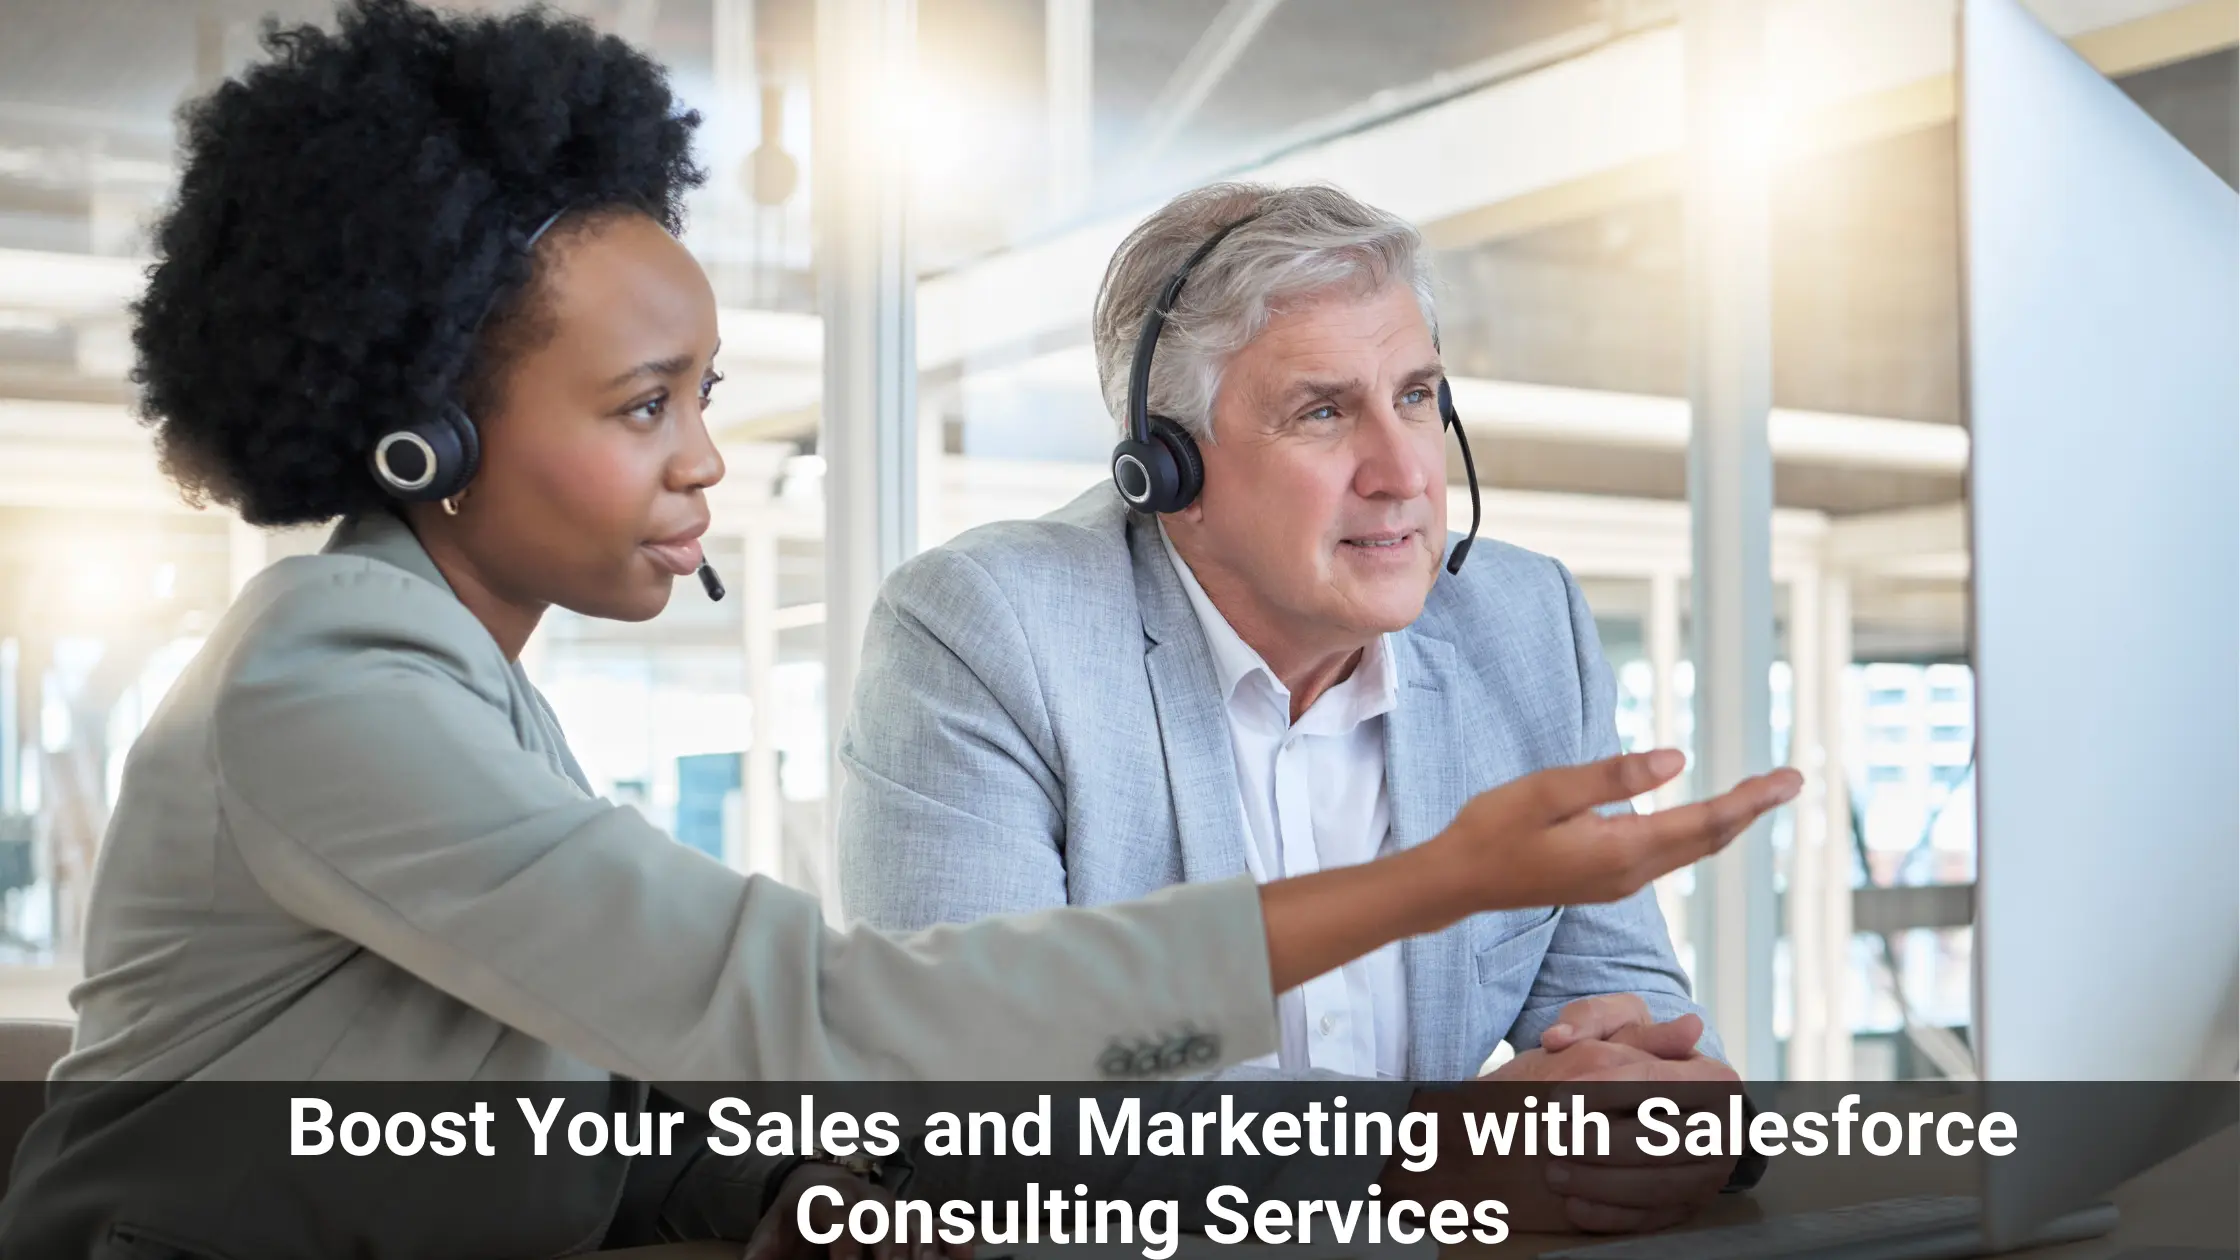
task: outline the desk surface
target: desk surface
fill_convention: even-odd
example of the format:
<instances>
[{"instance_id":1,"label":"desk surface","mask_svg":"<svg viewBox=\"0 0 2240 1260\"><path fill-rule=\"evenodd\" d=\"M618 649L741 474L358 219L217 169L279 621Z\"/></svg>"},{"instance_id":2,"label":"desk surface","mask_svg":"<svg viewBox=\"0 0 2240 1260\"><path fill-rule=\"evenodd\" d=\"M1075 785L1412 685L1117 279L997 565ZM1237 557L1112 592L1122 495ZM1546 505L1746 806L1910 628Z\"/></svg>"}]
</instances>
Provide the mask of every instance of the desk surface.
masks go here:
<instances>
[{"instance_id":1,"label":"desk surface","mask_svg":"<svg viewBox=\"0 0 2240 1260\"><path fill-rule=\"evenodd\" d=\"M2235 1188L2228 1174L2240 1161L2240 1128L2228 1128L2134 1178L2109 1196L2122 1212L2122 1225L2105 1238L2018 1253L2039 1260L2110 1260L2128 1249L2159 1246L2231 1249ZM1923 1185L1887 1164L1893 1175L1878 1184L1847 1183L1839 1190L1829 1178L1771 1179L1754 1194L1724 1197L1691 1224L1691 1228L1736 1224L1770 1215L1819 1210L1851 1203L1929 1192L1949 1192L1949 1187ZM1442 1260L1519 1260L1588 1241L1578 1235L1518 1235L1498 1246L1466 1245L1442 1249ZM736 1260L741 1250L736 1244L699 1243L633 1249L599 1254L633 1260Z\"/></svg>"}]
</instances>

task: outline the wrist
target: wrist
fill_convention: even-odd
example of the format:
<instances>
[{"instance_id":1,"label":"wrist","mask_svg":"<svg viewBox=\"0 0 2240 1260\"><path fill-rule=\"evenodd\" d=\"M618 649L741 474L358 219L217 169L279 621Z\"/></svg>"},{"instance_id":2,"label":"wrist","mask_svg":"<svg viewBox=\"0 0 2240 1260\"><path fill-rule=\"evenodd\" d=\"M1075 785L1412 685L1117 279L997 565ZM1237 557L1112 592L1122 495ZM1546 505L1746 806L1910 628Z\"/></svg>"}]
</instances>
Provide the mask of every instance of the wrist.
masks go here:
<instances>
[{"instance_id":1,"label":"wrist","mask_svg":"<svg viewBox=\"0 0 2240 1260\"><path fill-rule=\"evenodd\" d=\"M1767 1172L1770 1162L1769 1157L1757 1150L1755 1143L1745 1142L1743 1151L1722 1189L1722 1193L1738 1193L1754 1188ZM1744 1106L1743 1132L1748 1132L1759 1110L1753 1098L1746 1092L1742 1094Z\"/></svg>"},{"instance_id":2,"label":"wrist","mask_svg":"<svg viewBox=\"0 0 2240 1260\"><path fill-rule=\"evenodd\" d=\"M1476 907L1473 875L1459 858L1458 847L1449 832L1443 831L1430 840L1393 856L1394 864L1406 863L1394 872L1406 882L1406 900L1416 920L1408 935L1421 935L1444 930L1471 914Z\"/></svg>"}]
</instances>

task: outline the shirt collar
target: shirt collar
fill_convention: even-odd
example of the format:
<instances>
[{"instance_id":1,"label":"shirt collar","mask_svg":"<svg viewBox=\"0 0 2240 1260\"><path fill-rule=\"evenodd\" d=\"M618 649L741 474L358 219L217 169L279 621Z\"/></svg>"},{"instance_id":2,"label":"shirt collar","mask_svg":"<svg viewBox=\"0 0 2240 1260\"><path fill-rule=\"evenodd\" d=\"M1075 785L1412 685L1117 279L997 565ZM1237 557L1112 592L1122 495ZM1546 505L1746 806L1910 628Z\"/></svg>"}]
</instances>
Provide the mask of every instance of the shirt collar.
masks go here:
<instances>
[{"instance_id":1,"label":"shirt collar","mask_svg":"<svg viewBox=\"0 0 2240 1260\"><path fill-rule=\"evenodd\" d=\"M1158 529L1160 540L1205 636L1225 703L1234 708L1239 688L1255 676L1288 715L1290 693L1257 651L1242 639L1207 594L1187 562L1178 554L1161 522ZM1300 720L1299 728L1313 734L1338 733L1390 711L1396 706L1398 694L1397 660L1385 633L1371 641L1350 676L1328 690Z\"/></svg>"}]
</instances>

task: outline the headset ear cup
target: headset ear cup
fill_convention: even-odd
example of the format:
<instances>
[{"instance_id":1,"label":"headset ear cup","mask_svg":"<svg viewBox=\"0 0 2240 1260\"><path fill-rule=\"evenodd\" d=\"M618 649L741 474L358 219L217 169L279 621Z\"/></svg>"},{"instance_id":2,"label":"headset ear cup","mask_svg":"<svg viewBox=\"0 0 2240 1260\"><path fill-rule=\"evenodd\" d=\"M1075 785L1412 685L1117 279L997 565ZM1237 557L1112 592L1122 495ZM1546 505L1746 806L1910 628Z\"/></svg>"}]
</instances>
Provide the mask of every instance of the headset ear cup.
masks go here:
<instances>
[{"instance_id":1,"label":"headset ear cup","mask_svg":"<svg viewBox=\"0 0 2240 1260\"><path fill-rule=\"evenodd\" d=\"M1442 377L1438 383L1436 397L1443 428L1452 430L1459 428L1460 422L1458 413L1453 402L1450 388L1447 380Z\"/></svg>"},{"instance_id":2,"label":"headset ear cup","mask_svg":"<svg viewBox=\"0 0 2240 1260\"><path fill-rule=\"evenodd\" d=\"M441 418L454 433L458 455L456 465L443 469L445 474L437 479L445 485L445 491L437 498L447 498L466 489L478 472L480 455L478 431L470 417L456 403L447 403L440 412Z\"/></svg>"},{"instance_id":3,"label":"headset ear cup","mask_svg":"<svg viewBox=\"0 0 2240 1260\"><path fill-rule=\"evenodd\" d=\"M1191 434L1179 424L1164 416L1153 416L1149 418L1154 441L1169 452L1174 468L1171 493L1165 497L1168 504L1157 509L1162 512L1177 512L1193 503L1202 490L1204 478L1202 456L1198 446Z\"/></svg>"},{"instance_id":4,"label":"headset ear cup","mask_svg":"<svg viewBox=\"0 0 2240 1260\"><path fill-rule=\"evenodd\" d=\"M371 460L376 481L392 496L407 501L427 502L448 498L464 490L479 468L479 439L472 421L455 404L447 404L434 419L384 435L377 443Z\"/></svg>"},{"instance_id":5,"label":"headset ear cup","mask_svg":"<svg viewBox=\"0 0 2240 1260\"><path fill-rule=\"evenodd\" d=\"M1110 466L1115 487L1130 507L1138 511L1155 512L1174 476L1171 455L1163 444L1156 442L1146 443L1127 438L1115 445Z\"/></svg>"},{"instance_id":6,"label":"headset ear cup","mask_svg":"<svg viewBox=\"0 0 2240 1260\"><path fill-rule=\"evenodd\" d=\"M1202 461L1196 443L1185 429L1164 417L1148 417L1149 441L1125 438L1113 449L1112 470L1115 486L1133 509L1161 515L1181 510L1195 500L1203 483Z\"/></svg>"}]
</instances>

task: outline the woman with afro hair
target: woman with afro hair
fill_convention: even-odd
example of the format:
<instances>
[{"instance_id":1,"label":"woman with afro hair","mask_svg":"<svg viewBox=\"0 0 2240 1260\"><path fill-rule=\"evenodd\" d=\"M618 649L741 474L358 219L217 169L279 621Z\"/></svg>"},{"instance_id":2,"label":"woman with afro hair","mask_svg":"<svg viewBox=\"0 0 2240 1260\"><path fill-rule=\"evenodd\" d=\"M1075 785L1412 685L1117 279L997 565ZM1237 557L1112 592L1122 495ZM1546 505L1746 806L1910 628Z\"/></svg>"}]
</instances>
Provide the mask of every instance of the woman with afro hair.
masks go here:
<instances>
[{"instance_id":1,"label":"woman with afro hair","mask_svg":"<svg viewBox=\"0 0 2240 1260\"><path fill-rule=\"evenodd\" d=\"M696 117L679 111L660 68L618 41L546 12L448 17L400 0L353 0L335 28L271 31L268 58L186 110L181 180L136 319L137 376L166 470L190 493L265 526L339 522L323 553L274 564L239 595L131 752L92 895L74 1051L56 1067L54 1103L26 1139L0 1219L0 1253L81 1254L104 1237L118 1254L552 1255L628 1237L632 1210L641 1233L744 1230L796 1169L734 1166L706 1176L735 1197L733 1217L710 1224L691 1169L633 1170L630 1159L545 1161L465 1178L459 1160L402 1161L390 1194L317 1207L275 1139L217 1157L149 1137L164 1107L192 1107L188 1091L72 1091L79 1082L436 1080L643 1089L633 1083L826 1079L1090 1079L1206 1072L1275 1048L1274 995L1382 945L1484 910L1610 900L1721 845L1773 799L1778 786L1615 826L1590 807L1639 794L1677 771L1677 753L1548 772L1479 797L1438 838L1382 861L1258 887L1248 878L1175 887L1141 903L1064 909L899 937L828 928L813 897L724 868L592 792L517 656L546 609L644 621L696 567L722 460L702 420L718 347L716 306L704 273L676 238ZM380 1208L427 1165L517 1234L439 1233L439 1211ZM624 1187L651 1180L655 1207L635 1210Z\"/></svg>"}]
</instances>

